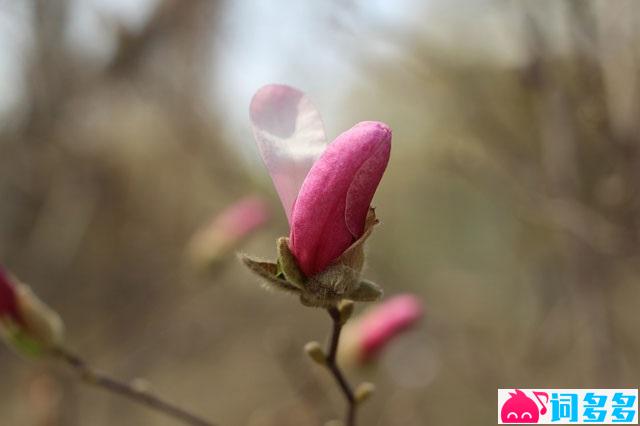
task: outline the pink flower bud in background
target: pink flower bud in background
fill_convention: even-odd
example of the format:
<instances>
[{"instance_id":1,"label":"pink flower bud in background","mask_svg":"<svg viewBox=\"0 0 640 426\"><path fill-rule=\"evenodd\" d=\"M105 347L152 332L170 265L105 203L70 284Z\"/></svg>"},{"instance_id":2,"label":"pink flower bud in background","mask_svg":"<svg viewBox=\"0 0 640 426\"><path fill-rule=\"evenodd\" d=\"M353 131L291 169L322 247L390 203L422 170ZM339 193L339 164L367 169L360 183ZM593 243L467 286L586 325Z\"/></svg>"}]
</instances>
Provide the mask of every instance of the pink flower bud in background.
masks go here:
<instances>
[{"instance_id":1,"label":"pink flower bud in background","mask_svg":"<svg viewBox=\"0 0 640 426\"><path fill-rule=\"evenodd\" d=\"M403 294L391 298L378 305L371 308L346 325L342 337L342 349L340 355L341 360L349 364L364 364L376 358L384 348L388 346L396 337L420 321L423 316L423 304L416 296L409 294Z\"/></svg>"},{"instance_id":2,"label":"pink flower bud in background","mask_svg":"<svg viewBox=\"0 0 640 426\"><path fill-rule=\"evenodd\" d=\"M24 320L21 317L18 311L18 305L16 289L9 276L6 270L0 266L0 321L12 321L19 324L24 324Z\"/></svg>"},{"instance_id":3,"label":"pink flower bud in background","mask_svg":"<svg viewBox=\"0 0 640 426\"><path fill-rule=\"evenodd\" d=\"M53 347L62 341L64 329L63 323L58 314L45 305L32 291L29 287L19 282L0 266L0 335L10 346L23 353L34 355L42 353L45 349Z\"/></svg>"},{"instance_id":4,"label":"pink flower bud in background","mask_svg":"<svg viewBox=\"0 0 640 426\"><path fill-rule=\"evenodd\" d=\"M206 225L195 233L190 241L188 251L192 261L197 265L202 266L209 265L234 249L242 240L261 228L267 223L270 217L269 208L265 200L255 195L251 195L240 199L227 207L213 218L210 223Z\"/></svg>"},{"instance_id":5,"label":"pink flower bud in background","mask_svg":"<svg viewBox=\"0 0 640 426\"><path fill-rule=\"evenodd\" d=\"M293 208L290 238L290 247L301 269L308 277L322 271L337 258L354 242L363 235L366 216L372 199L389 160L391 145L391 131L383 122L361 122L336 138L313 165L303 183Z\"/></svg>"}]
</instances>

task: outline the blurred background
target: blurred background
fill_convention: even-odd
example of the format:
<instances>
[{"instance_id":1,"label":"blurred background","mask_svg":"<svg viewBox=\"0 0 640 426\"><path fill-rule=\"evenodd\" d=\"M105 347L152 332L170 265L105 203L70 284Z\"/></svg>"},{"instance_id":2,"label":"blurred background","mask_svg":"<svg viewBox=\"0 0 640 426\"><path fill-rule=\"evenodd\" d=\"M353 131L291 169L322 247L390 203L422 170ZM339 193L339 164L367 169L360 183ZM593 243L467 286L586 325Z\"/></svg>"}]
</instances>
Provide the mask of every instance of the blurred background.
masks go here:
<instances>
[{"instance_id":1,"label":"blurred background","mask_svg":"<svg viewBox=\"0 0 640 426\"><path fill-rule=\"evenodd\" d=\"M379 391L361 410L361 425L439 425L496 424L496 388L638 387L640 379L640 191L640 2L585 1L339 0L320 2L237 0L0 0L0 260L65 318L68 345L98 368L124 379L145 378L154 391L222 425L319 425L342 416L344 402L327 373L304 358L303 344L327 338L331 323L325 312L302 307L294 298L266 292L233 256L236 249L273 259L277 237L288 233L286 220L252 138L248 116L250 96L264 83L286 83L306 91L322 113L330 139L360 120L384 120L395 130L391 162L374 201L381 223L370 240L367 276L383 286L387 295L412 292L426 303L425 321L387 348L374 365L348 368L349 379L374 381ZM7 425L174 425L173 420L79 383L68 369L50 363L23 359L0 346L0 423ZM220 249L205 266L192 260L191 237L227 206L249 194L261 196L270 204L270 220L258 231Z\"/></svg>"}]
</instances>

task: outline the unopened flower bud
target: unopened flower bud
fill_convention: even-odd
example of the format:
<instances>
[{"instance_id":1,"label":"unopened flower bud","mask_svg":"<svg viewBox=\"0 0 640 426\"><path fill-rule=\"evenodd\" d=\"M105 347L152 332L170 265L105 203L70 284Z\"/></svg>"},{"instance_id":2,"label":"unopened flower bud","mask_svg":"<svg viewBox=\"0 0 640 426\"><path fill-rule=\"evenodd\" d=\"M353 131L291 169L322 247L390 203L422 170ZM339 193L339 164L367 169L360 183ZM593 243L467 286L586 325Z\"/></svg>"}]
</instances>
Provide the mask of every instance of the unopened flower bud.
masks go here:
<instances>
[{"instance_id":1,"label":"unopened flower bud","mask_svg":"<svg viewBox=\"0 0 640 426\"><path fill-rule=\"evenodd\" d=\"M9 345L22 353L34 355L40 354L44 351L60 344L63 337L63 323L59 316L39 299L28 286L19 282L0 267L0 334Z\"/></svg>"},{"instance_id":2,"label":"unopened flower bud","mask_svg":"<svg viewBox=\"0 0 640 426\"><path fill-rule=\"evenodd\" d=\"M359 123L336 138L325 150L308 172L301 186L291 213L290 247L301 269L306 276L310 277L323 271L345 252L350 246L366 233L366 220L372 199L388 163L390 155L392 132L385 123L368 121Z\"/></svg>"},{"instance_id":3,"label":"unopened flower bud","mask_svg":"<svg viewBox=\"0 0 640 426\"><path fill-rule=\"evenodd\" d=\"M375 390L375 385L369 382L366 382L359 384L355 391L355 398L357 403L362 403L368 399L374 394Z\"/></svg>"},{"instance_id":4,"label":"unopened flower bud","mask_svg":"<svg viewBox=\"0 0 640 426\"><path fill-rule=\"evenodd\" d=\"M341 362L353 365L364 365L375 359L383 349L389 345L396 337L420 321L423 315L423 308L422 303L416 296L409 294L395 296L380 304L369 309L349 322L343 330L340 350L338 355Z\"/></svg>"},{"instance_id":5,"label":"unopened flower bud","mask_svg":"<svg viewBox=\"0 0 640 426\"><path fill-rule=\"evenodd\" d=\"M377 301L382 295L382 289L377 285L361 278L364 261L364 244L378 221L370 204L390 158L392 133L390 128L382 122L366 121L355 125L328 144L320 115L303 92L288 86L271 84L260 89L252 99L250 109L251 122L258 148L282 202L290 227L289 237L278 240L278 263L263 267L264 262L244 256L243 260L251 269L279 289L298 294L303 306L331 308L343 299L361 302ZM276 274L263 273L275 267Z\"/></svg>"},{"instance_id":6,"label":"unopened flower bud","mask_svg":"<svg viewBox=\"0 0 640 426\"><path fill-rule=\"evenodd\" d=\"M305 345L304 349L308 356L315 362L321 365L326 365L327 359L325 354L318 342L312 341Z\"/></svg>"}]
</instances>

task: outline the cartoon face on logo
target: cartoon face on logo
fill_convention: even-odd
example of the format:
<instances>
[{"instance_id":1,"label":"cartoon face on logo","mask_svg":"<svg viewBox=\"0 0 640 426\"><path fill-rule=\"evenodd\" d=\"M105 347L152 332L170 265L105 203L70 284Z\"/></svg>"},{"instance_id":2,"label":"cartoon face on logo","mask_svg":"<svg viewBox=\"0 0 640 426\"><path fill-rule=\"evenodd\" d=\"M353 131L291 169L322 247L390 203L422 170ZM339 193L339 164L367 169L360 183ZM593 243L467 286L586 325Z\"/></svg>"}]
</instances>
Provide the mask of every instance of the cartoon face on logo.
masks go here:
<instances>
[{"instance_id":1,"label":"cartoon face on logo","mask_svg":"<svg viewBox=\"0 0 640 426\"><path fill-rule=\"evenodd\" d=\"M544 396L548 399L548 395L543 392L534 392L536 398L540 403L542 407L540 413L536 403L530 398L526 396L523 392L516 388L515 392L509 392L510 397L503 405L501 409L501 421L504 423L537 423L539 419L539 414L546 414L546 407L540 400L539 396Z\"/></svg>"}]
</instances>

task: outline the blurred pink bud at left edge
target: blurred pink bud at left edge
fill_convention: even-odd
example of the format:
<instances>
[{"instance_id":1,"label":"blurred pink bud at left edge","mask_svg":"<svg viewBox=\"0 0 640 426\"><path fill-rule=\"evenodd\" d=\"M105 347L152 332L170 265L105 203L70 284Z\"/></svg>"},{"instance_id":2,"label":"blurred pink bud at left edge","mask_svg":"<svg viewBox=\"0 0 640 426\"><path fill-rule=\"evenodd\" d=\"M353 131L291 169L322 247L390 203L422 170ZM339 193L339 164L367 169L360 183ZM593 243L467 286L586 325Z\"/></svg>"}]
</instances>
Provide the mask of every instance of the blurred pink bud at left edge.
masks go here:
<instances>
[{"instance_id":1,"label":"blurred pink bud at left edge","mask_svg":"<svg viewBox=\"0 0 640 426\"><path fill-rule=\"evenodd\" d=\"M13 284L7 271L0 265L0 321L10 320L17 323L22 323L23 321L18 310L18 304L15 286Z\"/></svg>"},{"instance_id":2,"label":"blurred pink bud at left edge","mask_svg":"<svg viewBox=\"0 0 640 426\"><path fill-rule=\"evenodd\" d=\"M211 222L196 232L189 243L189 253L195 264L208 264L218 259L232 249L243 239L266 224L270 217L269 209L266 201L254 194L243 198L231 204L213 218Z\"/></svg>"},{"instance_id":3,"label":"blurred pink bud at left edge","mask_svg":"<svg viewBox=\"0 0 640 426\"><path fill-rule=\"evenodd\" d=\"M344 333L345 349L341 358L348 363L366 363L377 357L383 349L387 346L399 335L417 323L423 316L424 311L422 302L416 296L409 294L404 294L393 297L382 303L366 311L347 326Z\"/></svg>"},{"instance_id":4,"label":"blurred pink bud at left edge","mask_svg":"<svg viewBox=\"0 0 640 426\"><path fill-rule=\"evenodd\" d=\"M0 266L0 335L8 344L19 352L34 355L42 353L44 348L54 346L62 341L64 330L64 326L58 314L45 305L27 286L16 279L7 271Z\"/></svg>"}]
</instances>

